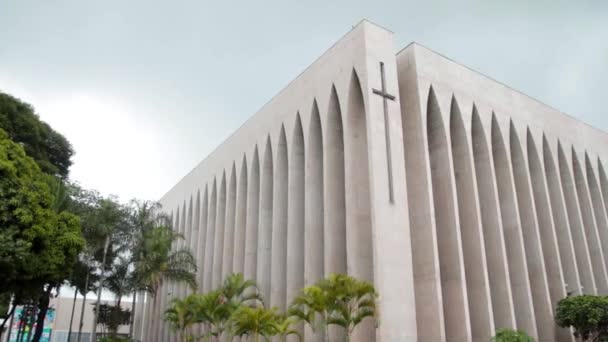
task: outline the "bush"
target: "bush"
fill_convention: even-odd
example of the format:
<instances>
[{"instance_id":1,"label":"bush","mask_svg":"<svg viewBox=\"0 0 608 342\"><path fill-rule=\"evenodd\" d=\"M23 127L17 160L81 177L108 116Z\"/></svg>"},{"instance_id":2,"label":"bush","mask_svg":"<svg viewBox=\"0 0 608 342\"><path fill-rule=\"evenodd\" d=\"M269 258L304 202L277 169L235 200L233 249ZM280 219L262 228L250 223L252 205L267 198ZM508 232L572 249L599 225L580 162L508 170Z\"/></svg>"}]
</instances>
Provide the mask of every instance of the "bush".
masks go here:
<instances>
[{"instance_id":1,"label":"bush","mask_svg":"<svg viewBox=\"0 0 608 342\"><path fill-rule=\"evenodd\" d=\"M507 329L498 329L495 336L492 338L492 342L534 342L534 339L528 335L523 331L519 330Z\"/></svg>"},{"instance_id":2,"label":"bush","mask_svg":"<svg viewBox=\"0 0 608 342\"><path fill-rule=\"evenodd\" d=\"M585 295L567 297L559 301L556 310L555 320L558 326L565 328L573 328L576 336L581 338L585 341L603 341L608 339L608 297L603 296Z\"/></svg>"}]
</instances>

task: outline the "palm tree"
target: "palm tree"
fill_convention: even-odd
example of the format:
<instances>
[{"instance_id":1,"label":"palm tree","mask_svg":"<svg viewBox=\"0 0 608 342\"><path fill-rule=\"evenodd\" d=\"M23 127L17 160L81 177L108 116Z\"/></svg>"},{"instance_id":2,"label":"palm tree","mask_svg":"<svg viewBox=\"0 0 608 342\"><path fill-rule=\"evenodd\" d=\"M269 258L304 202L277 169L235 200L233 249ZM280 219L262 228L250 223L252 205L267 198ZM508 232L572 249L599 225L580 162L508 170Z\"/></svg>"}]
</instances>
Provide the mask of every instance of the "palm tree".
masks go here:
<instances>
[{"instance_id":1,"label":"palm tree","mask_svg":"<svg viewBox=\"0 0 608 342\"><path fill-rule=\"evenodd\" d=\"M204 331L203 337L206 341L210 341L211 337L218 337L222 334L225 327L225 322L230 315L226 301L222 291L218 290L203 294L194 294L189 296L193 298L192 308L194 309L195 323L199 323L203 325Z\"/></svg>"},{"instance_id":2,"label":"palm tree","mask_svg":"<svg viewBox=\"0 0 608 342\"><path fill-rule=\"evenodd\" d=\"M314 285L303 288L300 293L293 301L288 311L289 316L294 317L296 320L301 321L309 325L314 333L322 332L324 337L324 341L329 341L329 338L327 328L327 321L331 308L329 304L330 299L326 290L318 285Z\"/></svg>"},{"instance_id":3,"label":"palm tree","mask_svg":"<svg viewBox=\"0 0 608 342\"><path fill-rule=\"evenodd\" d=\"M170 229L168 225L156 225L150 229L144 232L134 249L133 254L135 287L149 293L153 299L154 307L158 306L158 296L155 296L165 281L178 282L184 282L189 285L192 289L196 289L196 282L195 278L196 268L196 262L190 250L186 248L181 248L173 251L172 247L176 241L183 237Z\"/></svg>"},{"instance_id":4,"label":"palm tree","mask_svg":"<svg viewBox=\"0 0 608 342\"><path fill-rule=\"evenodd\" d=\"M189 330L196 322L197 320L195 307L197 303L195 296L190 295L183 299L179 299L177 298L172 300L171 305L165 312L165 321L169 322L172 330L179 333L182 341L187 342L194 341L194 338Z\"/></svg>"},{"instance_id":5,"label":"palm tree","mask_svg":"<svg viewBox=\"0 0 608 342\"><path fill-rule=\"evenodd\" d=\"M240 306L233 314L231 319L232 323L232 335L241 337L245 336L252 337L254 342L259 342L262 336L267 342L271 337L278 336L286 336L291 334L299 335L295 330L291 329L291 325L294 321L284 315L277 313L277 308L267 309L262 306L253 307L245 306Z\"/></svg>"},{"instance_id":6,"label":"palm tree","mask_svg":"<svg viewBox=\"0 0 608 342\"><path fill-rule=\"evenodd\" d=\"M319 281L314 285L304 288L292 303L288 312L290 316L311 326L313 333L323 329L325 342L329 340L328 331L328 325L336 325L344 328L348 342L356 326L367 317L374 318L376 313L376 301L377 295L372 284L358 280L350 276L341 274L330 274L327 278Z\"/></svg>"},{"instance_id":7,"label":"palm tree","mask_svg":"<svg viewBox=\"0 0 608 342\"><path fill-rule=\"evenodd\" d=\"M346 330L346 340L349 341L356 326L368 317L375 319L376 311L376 302L377 294L372 284L368 282L358 280L350 276L342 274L330 274L329 277L319 282L319 286L327 292L328 298L329 313L327 317L327 323L340 326Z\"/></svg>"}]
</instances>

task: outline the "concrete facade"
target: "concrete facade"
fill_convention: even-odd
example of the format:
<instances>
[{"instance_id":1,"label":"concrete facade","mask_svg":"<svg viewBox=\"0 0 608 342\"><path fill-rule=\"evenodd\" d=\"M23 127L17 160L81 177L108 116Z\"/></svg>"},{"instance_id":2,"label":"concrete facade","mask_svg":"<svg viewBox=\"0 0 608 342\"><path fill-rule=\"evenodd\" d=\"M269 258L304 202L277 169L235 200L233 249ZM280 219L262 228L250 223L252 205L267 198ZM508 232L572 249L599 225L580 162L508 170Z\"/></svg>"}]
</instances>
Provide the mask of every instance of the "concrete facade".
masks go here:
<instances>
[{"instance_id":1,"label":"concrete facade","mask_svg":"<svg viewBox=\"0 0 608 342\"><path fill-rule=\"evenodd\" d=\"M379 294L379 325L364 324L358 331L355 341L488 341L497 328L522 328L540 341L572 340L569 331L558 329L552 321L556 302L568 293L608 293L608 181L606 174L608 135L414 43L395 54L391 32L364 20L336 43L177 184L160 201L174 219L174 228L185 235L185 242L198 256L200 292L217 287L224 276L234 271L256 280L269 304L284 309L299 289L333 272L347 273L374 283ZM171 297L187 294L184 285L166 284L158 298L137 304L136 332L146 341L177 340L159 318ZM395 95L386 101L374 89ZM320 340L306 330L305 341Z\"/></svg>"}]
</instances>

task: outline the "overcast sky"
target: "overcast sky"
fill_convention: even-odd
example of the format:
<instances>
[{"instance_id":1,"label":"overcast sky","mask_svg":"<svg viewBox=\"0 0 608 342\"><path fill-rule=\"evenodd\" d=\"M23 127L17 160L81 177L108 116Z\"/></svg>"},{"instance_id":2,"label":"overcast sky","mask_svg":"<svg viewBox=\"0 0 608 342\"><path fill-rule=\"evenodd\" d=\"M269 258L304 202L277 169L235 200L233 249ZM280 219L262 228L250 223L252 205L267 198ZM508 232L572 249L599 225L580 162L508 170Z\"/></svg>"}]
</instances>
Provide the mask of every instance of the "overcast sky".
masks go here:
<instances>
[{"instance_id":1,"label":"overcast sky","mask_svg":"<svg viewBox=\"0 0 608 342\"><path fill-rule=\"evenodd\" d=\"M0 0L0 90L15 95L32 104L42 118L70 140L76 151L71 176L86 187L118 195L125 200L132 198L158 199L241 124L362 18L367 18L394 31L397 50L415 41L595 126L607 131L608 63L608 1L396 1L261 1L121 1Z\"/></svg>"}]
</instances>

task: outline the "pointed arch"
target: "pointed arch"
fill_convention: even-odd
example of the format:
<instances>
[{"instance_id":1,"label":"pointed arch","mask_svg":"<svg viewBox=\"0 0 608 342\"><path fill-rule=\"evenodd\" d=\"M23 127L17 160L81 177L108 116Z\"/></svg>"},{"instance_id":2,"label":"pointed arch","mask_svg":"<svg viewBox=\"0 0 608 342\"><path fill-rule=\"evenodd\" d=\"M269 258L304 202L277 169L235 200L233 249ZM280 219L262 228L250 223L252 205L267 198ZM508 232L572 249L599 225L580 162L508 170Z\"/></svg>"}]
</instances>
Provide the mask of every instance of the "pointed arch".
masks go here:
<instances>
[{"instance_id":1,"label":"pointed arch","mask_svg":"<svg viewBox=\"0 0 608 342\"><path fill-rule=\"evenodd\" d=\"M452 96L450 112L450 128L451 146L459 222L462 238L463 258L466 271L465 274L468 293L475 294L468 297L473 339L488 340L494 335L494 321L487 266L483 232L481 228L480 215L476 194L476 185L473 173L473 167L468 139L461 112L456 98Z\"/></svg>"},{"instance_id":2,"label":"pointed arch","mask_svg":"<svg viewBox=\"0 0 608 342\"><path fill-rule=\"evenodd\" d=\"M608 258L608 220L606 216L604 200L602 197L601 191L595 173L594 169L587 152L585 152L585 162L587 183L589 191L592 207L591 207L595 218L602 248L605 258ZM605 259L606 264L608 265L608 261Z\"/></svg>"},{"instance_id":3,"label":"pointed arch","mask_svg":"<svg viewBox=\"0 0 608 342\"><path fill-rule=\"evenodd\" d=\"M353 69L349 86L348 105L345 120L345 157L346 221L347 273L360 279L373 282L373 252L371 222L371 202L369 169L367 116L360 82L357 72ZM365 322L355 337L355 340L368 341L375 341L374 329L370 322Z\"/></svg>"},{"instance_id":4,"label":"pointed arch","mask_svg":"<svg viewBox=\"0 0 608 342\"><path fill-rule=\"evenodd\" d=\"M503 136L495 115L493 113L491 127L492 153L502 219L505 241L509 263L517 327L526 331L533 336L538 336L535 314L532 304L532 298L522 232L520 228L520 221L515 194L513 177L507 150L504 143Z\"/></svg>"},{"instance_id":5,"label":"pointed arch","mask_svg":"<svg viewBox=\"0 0 608 342\"><path fill-rule=\"evenodd\" d=\"M270 300L271 306L275 306L282 310L286 308L286 280L287 236L288 214L288 184L289 174L288 153L285 129L283 124L280 130L277 146L274 185L274 199L273 212L272 235L272 254L271 277L271 295Z\"/></svg>"},{"instance_id":6,"label":"pointed arch","mask_svg":"<svg viewBox=\"0 0 608 342\"><path fill-rule=\"evenodd\" d=\"M578 204L576 189L570 167L561 144L558 140L558 165L569 221L571 226L571 230L575 247L577 250L577 260L579 260L579 269L583 288L581 292L587 294L597 294L597 289L590 250L585 231L580 210Z\"/></svg>"},{"instance_id":7,"label":"pointed arch","mask_svg":"<svg viewBox=\"0 0 608 342\"><path fill-rule=\"evenodd\" d=\"M478 202L483 230L483 237L486 250L491 252L486 253L489 276L489 280L492 297L492 304L494 315L495 328L516 328L514 309L507 257L501 219L498 204L498 197L495 182L493 178L493 169L487 139L477 109L474 104L472 112L472 128L471 133L475 175L477 183ZM514 272L519 271L514 268Z\"/></svg>"},{"instance_id":8,"label":"pointed arch","mask_svg":"<svg viewBox=\"0 0 608 342\"><path fill-rule=\"evenodd\" d=\"M209 200L208 196L209 188L207 184L205 184L204 190L202 198L202 202L200 202L200 206L196 206L200 212L199 226L198 245L197 251L198 259L198 286L199 292L204 292L204 283L205 279L204 275L206 242L207 234L208 212Z\"/></svg>"},{"instance_id":9,"label":"pointed arch","mask_svg":"<svg viewBox=\"0 0 608 342\"><path fill-rule=\"evenodd\" d=\"M226 277L226 276L232 273L233 261L233 256L235 221L236 209L237 183L236 166L233 161L227 190L226 215L224 233L224 239L222 263L222 282Z\"/></svg>"},{"instance_id":10,"label":"pointed arch","mask_svg":"<svg viewBox=\"0 0 608 342\"><path fill-rule=\"evenodd\" d=\"M509 134L510 138L511 164L513 171L514 182L522 229L532 295L533 304L535 312L539 340L556 340L551 299L547 278L547 271L536 214L536 207L533 200L527 165L520 140L512 121L510 121ZM563 286L563 282L558 282L558 286Z\"/></svg>"},{"instance_id":11,"label":"pointed arch","mask_svg":"<svg viewBox=\"0 0 608 342\"><path fill-rule=\"evenodd\" d=\"M424 298L424 300L416 300L417 329L420 337L426 332L436 330L438 335L443 341L446 337L441 280L439 256L437 231L434 218L431 180L425 122L427 111L425 107L425 100L414 101L415 106L406 115L406 109L402 113L403 132L408 203L408 211L409 215L415 292L416 298ZM433 89L432 84L425 96L426 105Z\"/></svg>"},{"instance_id":12,"label":"pointed arch","mask_svg":"<svg viewBox=\"0 0 608 342\"><path fill-rule=\"evenodd\" d=\"M564 274L564 279L567 285L565 287L568 292L576 292L580 290L581 284L578 267L580 256L584 255L584 250L580 251L576 251L566 211L563 195L561 191L561 183L548 141L543 133L543 152L544 176L547 181L547 187L549 194L550 204L557 240L559 253ZM588 286L593 286L589 283Z\"/></svg>"},{"instance_id":13,"label":"pointed arch","mask_svg":"<svg viewBox=\"0 0 608 342\"><path fill-rule=\"evenodd\" d=\"M260 290L267 302L271 297L271 275L272 235L274 184L274 171L273 154L270 137L268 137L266 143L264 155L264 159L261 172L261 185L259 225L258 235L257 268L257 279Z\"/></svg>"},{"instance_id":14,"label":"pointed arch","mask_svg":"<svg viewBox=\"0 0 608 342\"><path fill-rule=\"evenodd\" d=\"M305 285L310 285L323 278L324 274L324 255L325 250L324 233L324 197L323 193L324 185L323 162L323 141L321 124L319 111L316 98L313 103L308 133L308 145L305 156L306 161L305 180L305 235L304 239L305 243ZM315 253L311 251L320 251Z\"/></svg>"},{"instance_id":15,"label":"pointed arch","mask_svg":"<svg viewBox=\"0 0 608 342\"><path fill-rule=\"evenodd\" d=\"M347 273L346 233L345 176L344 135L341 107L335 86L332 85L327 114L327 139L325 147L326 154L325 161L326 169L324 170L327 181L324 185L324 202L326 206L324 225L324 264L325 274L334 273Z\"/></svg>"},{"instance_id":16,"label":"pointed arch","mask_svg":"<svg viewBox=\"0 0 608 342\"><path fill-rule=\"evenodd\" d=\"M572 147L571 151L574 182L578 198L579 208L581 215L584 229L587 240L595 277L598 294L603 295L608 294L608 280L606 270L606 265L605 258L597 228L597 224L594 216L590 197L582 167L574 147Z\"/></svg>"},{"instance_id":17,"label":"pointed arch","mask_svg":"<svg viewBox=\"0 0 608 342\"><path fill-rule=\"evenodd\" d=\"M288 215L287 236L286 295L286 302L289 303L295 298L299 290L304 287L304 246L305 238L304 234L305 214L305 150L302 124L300 114L297 112L290 147L288 164Z\"/></svg>"},{"instance_id":18,"label":"pointed arch","mask_svg":"<svg viewBox=\"0 0 608 342\"><path fill-rule=\"evenodd\" d=\"M257 267L258 231L260 204L260 173L258 149L257 144L254 149L248 183L247 216L245 237L246 235L245 247L244 274L247 279L256 279Z\"/></svg>"},{"instance_id":19,"label":"pointed arch","mask_svg":"<svg viewBox=\"0 0 608 342\"><path fill-rule=\"evenodd\" d=\"M371 239L370 197L369 180L369 166L366 116L360 83L357 73L353 70L349 89L348 112L346 117L345 144L346 199L347 255L347 272L357 278L373 281L373 257Z\"/></svg>"},{"instance_id":20,"label":"pointed arch","mask_svg":"<svg viewBox=\"0 0 608 342\"><path fill-rule=\"evenodd\" d=\"M193 208L195 200L191 194L188 201L188 205L187 220L184 234L184 239L182 243L183 248L187 248L193 255L196 259L196 248L193 242L193 235L195 215L196 215ZM184 297L191 293L191 288L186 284L182 282L181 287L182 287L181 296Z\"/></svg>"},{"instance_id":21,"label":"pointed arch","mask_svg":"<svg viewBox=\"0 0 608 342\"><path fill-rule=\"evenodd\" d=\"M211 188L211 195L209 201L207 231L206 235L205 264L204 275L205 279L204 286L204 292L212 291L213 285L213 261L215 253L214 249L215 245L217 206L217 180L215 176Z\"/></svg>"},{"instance_id":22,"label":"pointed arch","mask_svg":"<svg viewBox=\"0 0 608 342\"><path fill-rule=\"evenodd\" d=\"M550 307L552 316L558 302L568 294L564 271L560 257L560 253L554 220L549 200L549 194L546 181L546 177L543 171L543 165L539 156L536 143L529 128L526 134L527 146L528 166L531 186L540 238L540 242L544 259L550 298ZM556 333L558 340L566 340L571 339L571 333L568 329L558 328Z\"/></svg>"},{"instance_id":23,"label":"pointed arch","mask_svg":"<svg viewBox=\"0 0 608 342\"><path fill-rule=\"evenodd\" d=\"M200 191L199 187L193 200L193 217L192 230L190 242L190 250L192 251L197 267L197 271L196 280L198 285L200 286L200 280L201 270L203 266L201 257L199 253L202 248L200 247L199 234L201 229L200 218L201 214Z\"/></svg>"},{"instance_id":24,"label":"pointed arch","mask_svg":"<svg viewBox=\"0 0 608 342\"><path fill-rule=\"evenodd\" d=\"M247 192L248 184L248 172L246 155L244 155L241 164L240 172L237 183L238 188L237 192L236 217L235 221L234 242L233 273L244 273L246 235L247 215L247 204L248 196Z\"/></svg>"},{"instance_id":25,"label":"pointed arch","mask_svg":"<svg viewBox=\"0 0 608 342\"><path fill-rule=\"evenodd\" d=\"M438 241L441 280L444 303L444 310L446 329L446 336L460 340L471 340L471 323L468 303L463 254L455 200L455 190L452 181L450 161L450 154L446 132L441 113L434 90L430 89L427 108L427 135L431 177L432 193Z\"/></svg>"},{"instance_id":26,"label":"pointed arch","mask_svg":"<svg viewBox=\"0 0 608 342\"><path fill-rule=\"evenodd\" d=\"M214 289L219 287L222 282L222 264L225 228L227 191L227 186L226 171L223 169L219 189L218 187L217 206L215 236L214 244L215 244L213 260L213 267L212 288Z\"/></svg>"}]
</instances>

